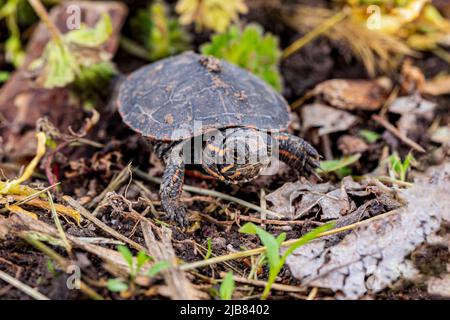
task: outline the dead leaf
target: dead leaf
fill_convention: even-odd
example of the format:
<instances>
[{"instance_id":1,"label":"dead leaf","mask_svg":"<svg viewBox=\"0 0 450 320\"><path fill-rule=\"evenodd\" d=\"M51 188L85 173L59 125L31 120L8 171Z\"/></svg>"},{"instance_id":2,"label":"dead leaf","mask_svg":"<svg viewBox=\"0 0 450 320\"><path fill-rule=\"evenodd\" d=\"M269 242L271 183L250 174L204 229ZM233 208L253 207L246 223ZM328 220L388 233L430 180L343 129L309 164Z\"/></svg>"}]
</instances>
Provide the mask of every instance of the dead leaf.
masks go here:
<instances>
[{"instance_id":1,"label":"dead leaf","mask_svg":"<svg viewBox=\"0 0 450 320\"><path fill-rule=\"evenodd\" d=\"M333 79L322 82L313 89L313 94L320 95L325 102L334 107L346 110L355 110L357 109L371 111L380 109L388 95L388 93L392 85L387 77L376 80L370 80L360 79L356 80L350 79Z\"/></svg>"},{"instance_id":2,"label":"dead leaf","mask_svg":"<svg viewBox=\"0 0 450 320\"><path fill-rule=\"evenodd\" d=\"M343 240L332 246L325 240L321 239L299 248L288 258L286 262L294 277L300 280L303 286L310 286L328 288L338 293L337 297L349 299L359 298L365 294L377 292L385 288L401 276L412 277L417 274L410 261L405 259L417 246L424 242L439 229L442 220L450 221L450 199L448 195L450 191L450 162L441 166L430 169L427 174L417 179L412 188L401 191L401 196L407 201L407 205L375 221L361 226L345 236Z\"/></svg>"},{"instance_id":3,"label":"dead leaf","mask_svg":"<svg viewBox=\"0 0 450 320\"><path fill-rule=\"evenodd\" d=\"M436 106L436 104L427 100L423 99L418 93L413 95L397 98L389 107L389 111L393 113L400 114L401 116L397 123L397 126L400 132L406 135L410 133L416 132L419 128L418 123L420 119L424 119L429 121L433 119Z\"/></svg>"},{"instance_id":4,"label":"dead leaf","mask_svg":"<svg viewBox=\"0 0 450 320\"><path fill-rule=\"evenodd\" d=\"M449 143L450 141L450 126L444 126L443 127L439 127L436 131L432 133L431 138L432 141L437 143L444 144Z\"/></svg>"},{"instance_id":5,"label":"dead leaf","mask_svg":"<svg viewBox=\"0 0 450 320\"><path fill-rule=\"evenodd\" d=\"M350 135L344 135L339 138L338 142L338 146L339 150L341 150L344 155L348 155L358 153L362 153L368 150L368 146L364 141L363 139Z\"/></svg>"},{"instance_id":6,"label":"dead leaf","mask_svg":"<svg viewBox=\"0 0 450 320\"><path fill-rule=\"evenodd\" d=\"M338 110L334 108L321 104L315 103L317 104L312 104L303 106L301 110L302 117L303 123L303 130L305 131L311 128L319 128L318 135L324 135L330 133L348 130L352 126L355 124L358 118L348 112L342 110Z\"/></svg>"},{"instance_id":7,"label":"dead leaf","mask_svg":"<svg viewBox=\"0 0 450 320\"><path fill-rule=\"evenodd\" d=\"M443 278L432 278L427 281L427 290L430 295L442 298L449 299L450 299L450 274L446 274Z\"/></svg>"},{"instance_id":8,"label":"dead leaf","mask_svg":"<svg viewBox=\"0 0 450 320\"><path fill-rule=\"evenodd\" d=\"M157 241L149 223L142 219L141 225L147 247L151 255L155 260L155 262L166 261L170 263L172 267L161 272L165 280L167 286L164 291L159 291L172 299L179 300L207 299L208 296L202 292L194 288L192 284L187 278L184 272L177 268L177 260L172 243L171 229L163 226L161 229L161 240Z\"/></svg>"}]
</instances>

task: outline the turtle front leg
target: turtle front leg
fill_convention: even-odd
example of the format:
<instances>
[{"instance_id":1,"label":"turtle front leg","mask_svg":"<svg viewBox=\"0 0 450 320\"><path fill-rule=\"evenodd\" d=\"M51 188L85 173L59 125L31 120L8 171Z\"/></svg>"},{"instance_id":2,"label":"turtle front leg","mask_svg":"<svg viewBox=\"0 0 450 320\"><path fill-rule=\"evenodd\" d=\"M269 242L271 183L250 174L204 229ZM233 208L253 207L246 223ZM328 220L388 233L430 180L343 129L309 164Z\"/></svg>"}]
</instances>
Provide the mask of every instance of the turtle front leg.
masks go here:
<instances>
[{"instance_id":1,"label":"turtle front leg","mask_svg":"<svg viewBox=\"0 0 450 320\"><path fill-rule=\"evenodd\" d=\"M180 202L184 180L185 168L185 163L183 157L182 150L183 144L181 143L169 150L165 159L166 167L164 171L160 188L160 194L161 204L164 210L167 214L170 220L177 222L180 226L188 226L188 221L186 215L186 208Z\"/></svg>"},{"instance_id":2,"label":"turtle front leg","mask_svg":"<svg viewBox=\"0 0 450 320\"><path fill-rule=\"evenodd\" d=\"M272 136L278 143L278 151L279 159L287 164L292 168L300 175L305 175L303 173L312 174L320 179L315 170L319 165L319 160L320 156L316 149L307 142L301 138L287 133L279 133Z\"/></svg>"}]
</instances>

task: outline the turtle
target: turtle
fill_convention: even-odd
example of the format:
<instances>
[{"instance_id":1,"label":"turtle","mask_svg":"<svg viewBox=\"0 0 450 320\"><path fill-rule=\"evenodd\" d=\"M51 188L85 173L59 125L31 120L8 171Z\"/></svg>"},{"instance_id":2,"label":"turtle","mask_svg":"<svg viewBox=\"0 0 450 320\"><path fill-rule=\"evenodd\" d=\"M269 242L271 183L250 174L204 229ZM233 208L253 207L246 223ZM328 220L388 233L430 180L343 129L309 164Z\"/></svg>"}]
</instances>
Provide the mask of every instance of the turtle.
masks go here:
<instances>
[{"instance_id":1,"label":"turtle","mask_svg":"<svg viewBox=\"0 0 450 320\"><path fill-rule=\"evenodd\" d=\"M186 166L192 164L199 166L207 174L226 183L240 183L247 182L257 177L271 163L271 157L276 156L296 171L299 175L316 174L315 170L319 165L320 156L316 149L305 140L287 132L290 121L289 105L284 98L263 80L246 70L218 58L202 55L190 51L178 55L162 59L138 69L127 76L120 85L117 100L117 107L124 123L133 130L141 134L152 146L165 165L160 188L161 206L170 219L183 226L187 226L186 209L180 202Z\"/></svg>"}]
</instances>

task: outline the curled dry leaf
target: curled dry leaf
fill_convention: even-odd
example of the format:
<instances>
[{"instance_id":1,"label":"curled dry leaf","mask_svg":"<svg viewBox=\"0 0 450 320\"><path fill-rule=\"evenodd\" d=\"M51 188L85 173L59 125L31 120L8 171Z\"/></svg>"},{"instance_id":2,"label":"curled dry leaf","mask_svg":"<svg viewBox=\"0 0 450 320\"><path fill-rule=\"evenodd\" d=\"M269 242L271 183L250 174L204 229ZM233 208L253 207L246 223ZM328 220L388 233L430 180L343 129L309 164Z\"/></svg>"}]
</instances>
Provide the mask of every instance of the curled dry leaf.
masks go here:
<instances>
[{"instance_id":1,"label":"curled dry leaf","mask_svg":"<svg viewBox=\"0 0 450 320\"><path fill-rule=\"evenodd\" d=\"M355 110L357 109L371 111L380 109L388 95L388 93L392 85L389 79L385 78L381 78L377 80L366 80L360 79L356 80L344 79L333 79L322 82L313 89L313 94L320 97L331 106L346 110Z\"/></svg>"},{"instance_id":2,"label":"curled dry leaf","mask_svg":"<svg viewBox=\"0 0 450 320\"><path fill-rule=\"evenodd\" d=\"M442 221L450 222L450 199L448 195L450 191L450 162L428 171L426 175L417 178L412 188L401 191L401 195L408 203L403 207L394 211L375 221L362 225L347 235L337 245L332 245L324 239L313 242L296 250L287 260L287 265L295 278L301 280L302 285L327 288L339 293L337 297L350 299L360 297L367 293L372 293L380 291L392 283L401 276L408 277L415 275L416 271L405 257L439 229Z\"/></svg>"},{"instance_id":3,"label":"curled dry leaf","mask_svg":"<svg viewBox=\"0 0 450 320\"><path fill-rule=\"evenodd\" d=\"M305 183L298 181L294 183L287 183L275 191L266 196L266 200L272 203L271 210L276 212L291 220L299 218L309 213L316 206L320 207L321 211L321 219L325 220L338 219L357 208L347 193L346 186L343 182L340 187L335 187L329 183L315 184ZM360 185L360 190L364 188Z\"/></svg>"},{"instance_id":4,"label":"curled dry leaf","mask_svg":"<svg viewBox=\"0 0 450 320\"><path fill-rule=\"evenodd\" d=\"M433 119L434 113L435 108L436 110L436 104L430 101L424 99L418 94L413 94L413 95L397 98L389 107L389 111L393 113L400 114L401 116L397 123L397 126L400 132L404 134L413 133L419 129L418 125L419 119L424 119L429 121Z\"/></svg>"},{"instance_id":5,"label":"curled dry leaf","mask_svg":"<svg viewBox=\"0 0 450 320\"><path fill-rule=\"evenodd\" d=\"M307 130L310 128L319 128L318 135L324 135L330 133L348 130L352 126L355 124L358 118L348 112L342 110L338 110L334 108L321 104L315 103L317 104L312 104L303 106L301 110L302 117L303 121L303 130Z\"/></svg>"},{"instance_id":6,"label":"curled dry leaf","mask_svg":"<svg viewBox=\"0 0 450 320\"><path fill-rule=\"evenodd\" d=\"M339 150L341 150L344 155L348 155L353 154L360 153L364 152L368 150L368 146L364 141L363 139L350 135L344 135L339 138L338 142L338 146Z\"/></svg>"}]
</instances>

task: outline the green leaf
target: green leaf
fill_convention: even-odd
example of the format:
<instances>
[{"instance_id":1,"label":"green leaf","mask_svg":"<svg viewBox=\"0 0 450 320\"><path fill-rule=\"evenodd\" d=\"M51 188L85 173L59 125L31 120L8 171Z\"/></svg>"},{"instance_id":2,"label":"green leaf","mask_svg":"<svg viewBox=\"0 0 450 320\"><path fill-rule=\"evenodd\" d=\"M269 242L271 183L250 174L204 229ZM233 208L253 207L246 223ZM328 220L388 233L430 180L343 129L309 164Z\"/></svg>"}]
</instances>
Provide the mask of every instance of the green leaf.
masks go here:
<instances>
[{"instance_id":1,"label":"green leaf","mask_svg":"<svg viewBox=\"0 0 450 320\"><path fill-rule=\"evenodd\" d=\"M306 244L311 241L317 238L320 234L333 228L335 224L334 222L330 222L328 223L316 228L304 235L300 238L285 251L282 258L283 264L287 257L291 254L299 247Z\"/></svg>"},{"instance_id":2,"label":"green leaf","mask_svg":"<svg viewBox=\"0 0 450 320\"><path fill-rule=\"evenodd\" d=\"M128 289L128 285L118 278L114 279L108 279L107 284L108 291L109 290L113 292L122 292L127 290Z\"/></svg>"},{"instance_id":3,"label":"green leaf","mask_svg":"<svg viewBox=\"0 0 450 320\"><path fill-rule=\"evenodd\" d=\"M223 280L220 287L220 296L222 300L231 300L234 291L235 283L233 278L233 274L230 270L226 275Z\"/></svg>"},{"instance_id":4,"label":"green leaf","mask_svg":"<svg viewBox=\"0 0 450 320\"><path fill-rule=\"evenodd\" d=\"M148 273L149 277L153 277L162 271L167 269L170 268L170 264L168 261L162 260L164 261L159 261L154 264L150 269Z\"/></svg>"},{"instance_id":5,"label":"green leaf","mask_svg":"<svg viewBox=\"0 0 450 320\"><path fill-rule=\"evenodd\" d=\"M205 260L209 259L211 257L212 253L212 243L211 238L208 237L207 240L207 252L205 256Z\"/></svg>"},{"instance_id":6,"label":"green leaf","mask_svg":"<svg viewBox=\"0 0 450 320\"><path fill-rule=\"evenodd\" d=\"M0 71L0 83L3 83L7 81L10 77L10 72L6 71Z\"/></svg>"},{"instance_id":7,"label":"green leaf","mask_svg":"<svg viewBox=\"0 0 450 320\"><path fill-rule=\"evenodd\" d=\"M131 272L133 269L133 256L129 248L123 245L119 245L117 248L117 249L121 254L122 256L129 266Z\"/></svg>"},{"instance_id":8,"label":"green leaf","mask_svg":"<svg viewBox=\"0 0 450 320\"><path fill-rule=\"evenodd\" d=\"M69 43L75 43L81 46L88 47L97 47L106 42L112 33L112 23L109 14L103 13L101 17L97 23L94 28L90 28L85 25L81 25L80 29L74 30L69 32L64 35L64 40Z\"/></svg>"},{"instance_id":9,"label":"green leaf","mask_svg":"<svg viewBox=\"0 0 450 320\"><path fill-rule=\"evenodd\" d=\"M327 172L327 173L339 170L352 164L358 161L362 154L358 153L353 155L344 157L338 160L333 160L321 161L320 164L320 168L317 170L320 172Z\"/></svg>"},{"instance_id":10,"label":"green leaf","mask_svg":"<svg viewBox=\"0 0 450 320\"><path fill-rule=\"evenodd\" d=\"M277 240L274 236L257 226L250 222L249 222L242 226L239 232L249 234L257 234L263 244L266 248L266 254L269 264L271 270L277 266L280 260L279 251L280 246Z\"/></svg>"},{"instance_id":11,"label":"green leaf","mask_svg":"<svg viewBox=\"0 0 450 320\"><path fill-rule=\"evenodd\" d=\"M270 34L264 34L262 27L253 23L246 26L244 30L240 30L238 26L231 26L226 33L213 35L211 42L202 45L200 49L201 53L205 55L211 55L228 61L250 71L264 80L278 91L282 91L281 78L278 67L281 54L278 44L278 39L274 36Z\"/></svg>"},{"instance_id":12,"label":"green leaf","mask_svg":"<svg viewBox=\"0 0 450 320\"><path fill-rule=\"evenodd\" d=\"M358 135L368 142L369 143L373 143L379 140L381 136L379 133L370 130L364 129L363 129L358 132Z\"/></svg>"},{"instance_id":13,"label":"green leaf","mask_svg":"<svg viewBox=\"0 0 450 320\"><path fill-rule=\"evenodd\" d=\"M144 46L147 52L148 58L151 62L168 56L180 53L189 49L189 44L190 40L189 35L183 28L176 18L170 18L167 6L162 2L157 2L147 8L138 10L136 14L130 21L133 36ZM128 41L128 46L132 43ZM125 50L128 47L124 46Z\"/></svg>"},{"instance_id":14,"label":"green leaf","mask_svg":"<svg viewBox=\"0 0 450 320\"><path fill-rule=\"evenodd\" d=\"M139 251L137 256L136 259L136 273L138 273L142 267L146 262L150 260L150 257L144 252L146 251Z\"/></svg>"}]
</instances>

